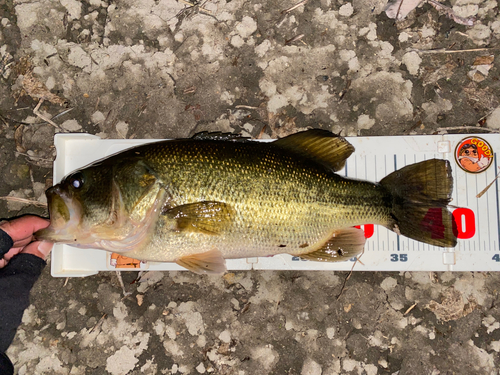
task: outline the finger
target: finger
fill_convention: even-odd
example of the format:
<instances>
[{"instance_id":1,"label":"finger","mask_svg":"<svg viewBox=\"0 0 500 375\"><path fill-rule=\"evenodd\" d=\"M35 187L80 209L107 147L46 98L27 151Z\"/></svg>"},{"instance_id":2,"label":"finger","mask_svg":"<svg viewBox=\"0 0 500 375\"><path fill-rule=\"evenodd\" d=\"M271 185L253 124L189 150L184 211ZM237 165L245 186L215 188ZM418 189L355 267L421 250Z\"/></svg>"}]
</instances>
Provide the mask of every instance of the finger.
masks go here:
<instances>
[{"instance_id":1,"label":"finger","mask_svg":"<svg viewBox=\"0 0 500 375\"><path fill-rule=\"evenodd\" d=\"M45 241L35 241L24 248L21 253L30 254L37 256L44 260L46 259L46 258L50 253L53 247L53 243Z\"/></svg>"},{"instance_id":2,"label":"finger","mask_svg":"<svg viewBox=\"0 0 500 375\"><path fill-rule=\"evenodd\" d=\"M22 248L31 242L33 236L30 236L30 237L22 239L22 240L15 241L13 245L13 249L14 247L18 248Z\"/></svg>"},{"instance_id":3,"label":"finger","mask_svg":"<svg viewBox=\"0 0 500 375\"><path fill-rule=\"evenodd\" d=\"M4 259L8 261L14 257L16 255L22 251L22 248L12 248L5 254L4 255Z\"/></svg>"},{"instance_id":4,"label":"finger","mask_svg":"<svg viewBox=\"0 0 500 375\"><path fill-rule=\"evenodd\" d=\"M4 254L3 258L0 261L0 268L1 268L5 267L10 260L16 255L20 252L21 252L22 248L11 248L8 252Z\"/></svg>"},{"instance_id":5,"label":"finger","mask_svg":"<svg viewBox=\"0 0 500 375\"><path fill-rule=\"evenodd\" d=\"M46 228L50 224L49 220L36 216L32 215L28 215L1 224L0 227L3 230L12 238L14 242L14 246L21 246L25 245L31 241L33 236L33 233L41 229Z\"/></svg>"}]
</instances>

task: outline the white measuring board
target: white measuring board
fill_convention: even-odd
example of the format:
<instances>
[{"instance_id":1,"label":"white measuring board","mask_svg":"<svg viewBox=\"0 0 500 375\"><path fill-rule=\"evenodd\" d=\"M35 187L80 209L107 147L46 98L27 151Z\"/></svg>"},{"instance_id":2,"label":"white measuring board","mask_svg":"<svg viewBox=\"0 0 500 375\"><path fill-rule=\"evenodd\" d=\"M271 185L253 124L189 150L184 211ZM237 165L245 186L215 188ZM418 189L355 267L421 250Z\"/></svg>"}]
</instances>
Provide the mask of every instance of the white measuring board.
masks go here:
<instances>
[{"instance_id":1,"label":"white measuring board","mask_svg":"<svg viewBox=\"0 0 500 375\"><path fill-rule=\"evenodd\" d=\"M500 229L499 182L495 181L489 189L479 199L476 195L495 179L498 169L497 155L493 154L488 168L484 172L472 174L463 170L455 159L456 148L466 138L474 138L474 135L435 135L429 136L355 137L346 138L357 149L348 159L345 168L337 173L348 177L377 182L392 172L413 163L433 158L450 160L454 181L454 185L451 205L457 228L458 245L452 249L432 246L406 238L377 225L363 225L367 239L364 252L353 269L360 271L500 271ZM57 134L54 139L58 157L54 163L54 183L58 182L67 174L94 161L133 146L159 140L103 140L96 136L85 134ZM56 244L52 253L51 272L54 277L79 277L92 275L100 271L116 270L111 265L110 253L102 250L76 248L68 245ZM226 260L227 270L351 270L354 260L334 263L306 261L285 254L272 257ZM132 270L146 269L151 270L186 270L174 263L161 263L147 262ZM500 150L500 135L483 134L478 136L489 143L493 151Z\"/></svg>"}]
</instances>

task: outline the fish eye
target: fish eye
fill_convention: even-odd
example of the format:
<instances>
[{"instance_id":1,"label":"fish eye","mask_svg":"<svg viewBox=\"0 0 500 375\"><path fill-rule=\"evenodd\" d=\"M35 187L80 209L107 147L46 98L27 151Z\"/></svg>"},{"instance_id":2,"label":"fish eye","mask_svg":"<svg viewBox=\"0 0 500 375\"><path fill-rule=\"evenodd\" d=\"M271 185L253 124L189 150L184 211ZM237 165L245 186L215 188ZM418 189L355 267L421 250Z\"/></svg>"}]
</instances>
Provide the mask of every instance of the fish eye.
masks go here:
<instances>
[{"instance_id":1,"label":"fish eye","mask_svg":"<svg viewBox=\"0 0 500 375\"><path fill-rule=\"evenodd\" d=\"M83 174L79 172L77 172L71 176L69 180L69 184L75 189L79 189L83 186L84 182Z\"/></svg>"}]
</instances>

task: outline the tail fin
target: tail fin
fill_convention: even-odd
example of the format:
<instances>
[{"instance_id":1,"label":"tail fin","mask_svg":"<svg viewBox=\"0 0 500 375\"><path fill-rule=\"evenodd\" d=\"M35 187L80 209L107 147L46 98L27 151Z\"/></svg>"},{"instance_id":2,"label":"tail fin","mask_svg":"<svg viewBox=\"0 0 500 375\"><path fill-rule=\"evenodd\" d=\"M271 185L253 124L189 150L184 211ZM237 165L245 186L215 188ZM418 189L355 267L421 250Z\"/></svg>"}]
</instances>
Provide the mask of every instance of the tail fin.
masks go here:
<instances>
[{"instance_id":1,"label":"tail fin","mask_svg":"<svg viewBox=\"0 0 500 375\"><path fill-rule=\"evenodd\" d=\"M450 201L453 185L450 163L446 160L433 159L410 165L394 172L380 181L380 185L386 188L392 196L392 221L387 227L397 233L422 242L437 246L448 247L456 247L457 240L453 230L454 224L451 212L446 208Z\"/></svg>"}]
</instances>

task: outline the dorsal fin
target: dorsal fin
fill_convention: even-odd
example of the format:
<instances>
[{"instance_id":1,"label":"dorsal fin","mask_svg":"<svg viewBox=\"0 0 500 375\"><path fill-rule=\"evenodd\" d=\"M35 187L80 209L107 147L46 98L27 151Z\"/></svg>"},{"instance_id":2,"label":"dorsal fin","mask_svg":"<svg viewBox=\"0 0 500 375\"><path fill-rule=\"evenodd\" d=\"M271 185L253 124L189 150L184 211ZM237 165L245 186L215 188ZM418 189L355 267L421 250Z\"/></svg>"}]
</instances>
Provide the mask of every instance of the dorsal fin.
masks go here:
<instances>
[{"instance_id":1,"label":"dorsal fin","mask_svg":"<svg viewBox=\"0 0 500 375\"><path fill-rule=\"evenodd\" d=\"M294 134L278 140L272 144L299 154L313 160L334 170L338 171L344 167L346 159L354 152L354 147L346 140L340 136L325 130L319 129L313 129Z\"/></svg>"},{"instance_id":2,"label":"dorsal fin","mask_svg":"<svg viewBox=\"0 0 500 375\"><path fill-rule=\"evenodd\" d=\"M229 133L217 132L210 132L205 131L194 134L191 138L193 140L201 140L206 141L204 140L229 141L242 142L246 142L250 139L247 137L245 137L240 134Z\"/></svg>"}]
</instances>

